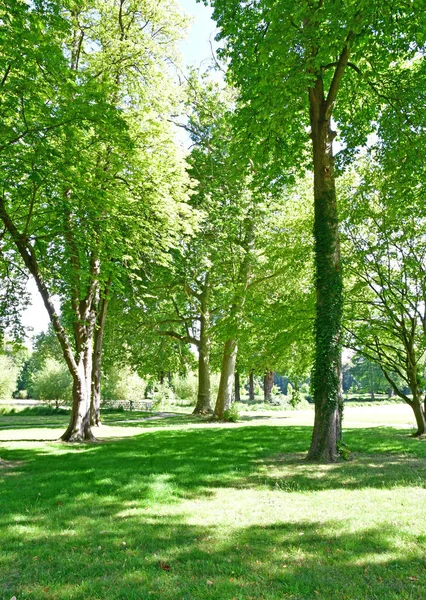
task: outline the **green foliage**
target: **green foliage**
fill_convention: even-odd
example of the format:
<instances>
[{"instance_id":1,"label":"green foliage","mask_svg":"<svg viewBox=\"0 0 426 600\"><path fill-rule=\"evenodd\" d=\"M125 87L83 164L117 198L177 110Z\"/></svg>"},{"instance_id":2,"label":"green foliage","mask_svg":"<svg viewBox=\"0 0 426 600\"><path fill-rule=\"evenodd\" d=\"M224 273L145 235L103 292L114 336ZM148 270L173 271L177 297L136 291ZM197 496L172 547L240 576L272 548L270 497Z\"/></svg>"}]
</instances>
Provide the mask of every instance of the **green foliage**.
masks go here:
<instances>
[{"instance_id":1,"label":"green foliage","mask_svg":"<svg viewBox=\"0 0 426 600\"><path fill-rule=\"evenodd\" d=\"M238 409L237 403L233 403L230 407L224 411L222 420L225 422L230 422L237 423L240 418L239 407Z\"/></svg>"},{"instance_id":2,"label":"green foliage","mask_svg":"<svg viewBox=\"0 0 426 600\"><path fill-rule=\"evenodd\" d=\"M152 396L152 405L154 409L162 409L166 407L175 403L176 399L175 392L168 382L162 383L156 382L153 387L151 392Z\"/></svg>"},{"instance_id":3,"label":"green foliage","mask_svg":"<svg viewBox=\"0 0 426 600\"><path fill-rule=\"evenodd\" d=\"M107 405L108 401L119 400L137 401L142 400L145 396L145 392L147 385L146 381L133 371L129 366L123 367L113 365L109 367L107 371L103 374L101 387L102 403Z\"/></svg>"},{"instance_id":4,"label":"green foliage","mask_svg":"<svg viewBox=\"0 0 426 600\"><path fill-rule=\"evenodd\" d=\"M341 459L347 461L351 459L351 451L348 445L342 441L339 441L337 444L338 455L339 455Z\"/></svg>"},{"instance_id":5,"label":"green foliage","mask_svg":"<svg viewBox=\"0 0 426 600\"><path fill-rule=\"evenodd\" d=\"M19 371L17 366L14 363L13 359L9 356L2 354L0 357L0 398L5 399L11 398L13 393L16 389L18 376Z\"/></svg>"},{"instance_id":6,"label":"green foliage","mask_svg":"<svg viewBox=\"0 0 426 600\"><path fill-rule=\"evenodd\" d=\"M172 376L171 385L175 393L177 400L182 400L186 404L195 406L197 400L198 382L198 378L195 372L190 371L184 375L176 374Z\"/></svg>"},{"instance_id":7,"label":"green foliage","mask_svg":"<svg viewBox=\"0 0 426 600\"><path fill-rule=\"evenodd\" d=\"M33 397L50 403L59 401L67 403L71 403L72 397L72 378L65 364L53 358L46 358L39 370L32 374L32 389Z\"/></svg>"}]
</instances>

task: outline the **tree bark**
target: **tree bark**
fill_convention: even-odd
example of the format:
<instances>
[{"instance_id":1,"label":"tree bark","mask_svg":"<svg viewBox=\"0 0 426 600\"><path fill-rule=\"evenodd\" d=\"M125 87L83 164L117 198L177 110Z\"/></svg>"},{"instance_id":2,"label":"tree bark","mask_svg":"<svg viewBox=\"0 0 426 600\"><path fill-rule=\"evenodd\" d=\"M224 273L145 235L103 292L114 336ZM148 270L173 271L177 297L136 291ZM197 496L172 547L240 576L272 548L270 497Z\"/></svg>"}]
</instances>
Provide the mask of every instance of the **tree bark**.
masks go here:
<instances>
[{"instance_id":1,"label":"tree bark","mask_svg":"<svg viewBox=\"0 0 426 600\"><path fill-rule=\"evenodd\" d=\"M335 135L331 127L331 113L335 96L330 98L338 67L336 71L327 99L325 98L322 78L318 78L315 85L309 92L311 132L313 151L314 173L314 222L316 301L315 336L315 359L312 377L315 406L315 420L311 445L308 455L308 460L331 462L337 460L338 456L337 444L341 436L342 392L341 347L341 324L343 307L342 282L337 206L332 145Z\"/></svg>"},{"instance_id":2,"label":"tree bark","mask_svg":"<svg viewBox=\"0 0 426 600\"><path fill-rule=\"evenodd\" d=\"M272 403L272 391L274 383L274 372L272 371L267 371L264 376L264 402L267 403Z\"/></svg>"},{"instance_id":3,"label":"tree bark","mask_svg":"<svg viewBox=\"0 0 426 600\"><path fill-rule=\"evenodd\" d=\"M417 362L416 362L414 346L414 335L409 340L410 343L406 346L408 360L407 361L407 373L412 395L412 400L410 405L413 411L416 420L417 428L416 436L420 436L426 434L426 423L418 377Z\"/></svg>"},{"instance_id":4,"label":"tree bark","mask_svg":"<svg viewBox=\"0 0 426 600\"><path fill-rule=\"evenodd\" d=\"M63 441L71 442L92 441L96 439L91 430L90 405L90 388L87 387L87 379L84 366L84 358L82 358L78 367L78 373L73 375L73 385L72 396L73 400L71 418L67 429L61 437Z\"/></svg>"},{"instance_id":5,"label":"tree bark","mask_svg":"<svg viewBox=\"0 0 426 600\"><path fill-rule=\"evenodd\" d=\"M412 410L413 410L416 421L417 428L416 437L426 434L426 424L425 413L423 409L422 403L419 397L415 399L413 397L413 402L411 406Z\"/></svg>"},{"instance_id":6,"label":"tree bark","mask_svg":"<svg viewBox=\"0 0 426 600\"><path fill-rule=\"evenodd\" d=\"M240 375L238 371L236 371L235 374L234 378L235 402L241 402L241 394L240 379Z\"/></svg>"},{"instance_id":7,"label":"tree bark","mask_svg":"<svg viewBox=\"0 0 426 600\"><path fill-rule=\"evenodd\" d=\"M194 415L213 414L211 403L210 360L211 343L209 330L210 324L210 315L209 311L210 291L209 275L207 273L204 284L203 289L199 298L200 302L200 334L198 346L198 382L197 403L193 413Z\"/></svg>"},{"instance_id":8,"label":"tree bark","mask_svg":"<svg viewBox=\"0 0 426 600\"><path fill-rule=\"evenodd\" d=\"M232 339L226 341L223 355L220 381L217 400L214 413L217 418L222 419L225 411L230 408L232 401L232 395L234 383L234 375L238 346L237 340Z\"/></svg>"},{"instance_id":9,"label":"tree bark","mask_svg":"<svg viewBox=\"0 0 426 600\"><path fill-rule=\"evenodd\" d=\"M111 278L107 283L103 298L101 298L98 312L98 316L94 334L93 366L92 367L92 385L91 412L91 426L99 426L101 423L100 411L101 397L101 367L103 340L107 312L109 300L109 295L111 284Z\"/></svg>"},{"instance_id":10,"label":"tree bark","mask_svg":"<svg viewBox=\"0 0 426 600\"><path fill-rule=\"evenodd\" d=\"M253 402L255 401L254 386L254 372L252 369L249 373L249 401Z\"/></svg>"},{"instance_id":11,"label":"tree bark","mask_svg":"<svg viewBox=\"0 0 426 600\"><path fill-rule=\"evenodd\" d=\"M234 376L238 345L238 330L245 302L250 275L251 261L251 254L254 243L254 221L249 215L244 222L245 234L241 245L245 253L240 265L236 285L236 289L230 313L230 324L229 331L230 335L225 343L224 349L219 387L214 414L217 418L222 419L224 411L230 407L232 400L232 394L234 382Z\"/></svg>"}]
</instances>

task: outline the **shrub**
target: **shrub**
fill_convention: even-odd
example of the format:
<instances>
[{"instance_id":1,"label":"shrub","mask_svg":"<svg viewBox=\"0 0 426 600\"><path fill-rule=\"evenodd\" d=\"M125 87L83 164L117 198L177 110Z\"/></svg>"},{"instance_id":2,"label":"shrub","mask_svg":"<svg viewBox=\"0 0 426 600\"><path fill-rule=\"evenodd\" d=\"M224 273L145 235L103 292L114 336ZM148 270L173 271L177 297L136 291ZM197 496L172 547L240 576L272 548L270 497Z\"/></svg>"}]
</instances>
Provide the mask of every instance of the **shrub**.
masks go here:
<instances>
[{"instance_id":1,"label":"shrub","mask_svg":"<svg viewBox=\"0 0 426 600\"><path fill-rule=\"evenodd\" d=\"M11 398L13 393L16 388L17 384L18 373L18 369L11 358L5 355L0 355L0 398L6 399Z\"/></svg>"},{"instance_id":2,"label":"shrub","mask_svg":"<svg viewBox=\"0 0 426 600\"><path fill-rule=\"evenodd\" d=\"M192 406L196 404L198 388L198 377L196 373L192 372L189 372L184 376L176 374L172 376L172 384L176 397L177 404L181 400L184 405Z\"/></svg>"},{"instance_id":3,"label":"shrub","mask_svg":"<svg viewBox=\"0 0 426 600\"><path fill-rule=\"evenodd\" d=\"M238 407L236 403L235 403L231 405L231 407L224 411L223 416L223 421L228 422L234 422L234 423L238 421L240 416Z\"/></svg>"},{"instance_id":4,"label":"shrub","mask_svg":"<svg viewBox=\"0 0 426 600\"><path fill-rule=\"evenodd\" d=\"M176 397L174 391L167 382L162 383L155 383L152 392L152 405L154 409L163 408L168 405L174 404L176 401Z\"/></svg>"},{"instance_id":5,"label":"shrub","mask_svg":"<svg viewBox=\"0 0 426 600\"><path fill-rule=\"evenodd\" d=\"M32 376L32 386L34 398L42 400L51 403L55 401L61 401L66 403L70 403L72 399L72 378L65 364L52 358L47 358L42 365L41 369L35 372Z\"/></svg>"},{"instance_id":6,"label":"shrub","mask_svg":"<svg viewBox=\"0 0 426 600\"><path fill-rule=\"evenodd\" d=\"M114 367L104 374L101 383L101 392L103 403L108 404L108 400L120 400L135 401L142 400L145 396L146 382L136 373L127 366L125 367Z\"/></svg>"}]
</instances>

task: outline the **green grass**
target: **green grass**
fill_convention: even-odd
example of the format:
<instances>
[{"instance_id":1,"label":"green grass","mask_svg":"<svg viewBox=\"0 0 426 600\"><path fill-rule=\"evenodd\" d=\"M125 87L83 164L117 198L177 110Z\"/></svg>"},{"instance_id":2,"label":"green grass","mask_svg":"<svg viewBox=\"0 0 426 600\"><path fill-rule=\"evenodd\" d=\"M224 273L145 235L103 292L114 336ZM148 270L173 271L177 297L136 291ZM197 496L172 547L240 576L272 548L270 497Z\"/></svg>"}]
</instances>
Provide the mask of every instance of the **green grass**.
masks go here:
<instances>
[{"instance_id":1,"label":"green grass","mask_svg":"<svg viewBox=\"0 0 426 600\"><path fill-rule=\"evenodd\" d=\"M281 600L285 599L368 600L424 599L426 595L426 530L424 514L426 495L426 442L409 437L412 431L393 427L360 426L358 412L352 420L348 408L346 438L355 458L350 462L321 466L308 464L303 460L310 438L309 413L290 415L276 415L220 426L185 415L135 422L148 416L144 413L108 414L102 440L99 444L70 446L56 441L41 442L36 436L60 435L67 416L1 416L0 421L2 444L0 455L5 462L0 468L0 599L35 600L145 600L156 597L165 600ZM370 425L377 424L376 408L370 410Z\"/></svg>"}]
</instances>

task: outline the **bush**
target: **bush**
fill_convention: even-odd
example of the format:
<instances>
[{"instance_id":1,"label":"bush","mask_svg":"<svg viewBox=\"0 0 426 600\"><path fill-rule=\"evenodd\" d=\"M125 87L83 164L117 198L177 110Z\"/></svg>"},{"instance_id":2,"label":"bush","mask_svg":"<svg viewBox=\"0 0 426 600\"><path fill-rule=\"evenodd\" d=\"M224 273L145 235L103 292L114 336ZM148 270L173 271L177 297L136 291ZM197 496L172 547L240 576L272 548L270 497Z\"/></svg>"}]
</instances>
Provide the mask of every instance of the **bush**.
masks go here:
<instances>
[{"instance_id":1,"label":"bush","mask_svg":"<svg viewBox=\"0 0 426 600\"><path fill-rule=\"evenodd\" d=\"M197 374L193 372L190 372L183 376L176 374L172 376L172 384L176 397L176 401L177 403L189 406L195 406L197 398L198 388L198 378Z\"/></svg>"},{"instance_id":2,"label":"bush","mask_svg":"<svg viewBox=\"0 0 426 600\"><path fill-rule=\"evenodd\" d=\"M17 386L18 370L13 361L12 358L5 355L0 355L0 398L6 399L11 397Z\"/></svg>"},{"instance_id":3,"label":"bush","mask_svg":"<svg viewBox=\"0 0 426 600\"><path fill-rule=\"evenodd\" d=\"M118 400L135 401L142 400L145 396L146 382L136 373L127 366L125 367L113 367L104 375L101 381L101 393L103 404L108 404L108 400Z\"/></svg>"},{"instance_id":4,"label":"bush","mask_svg":"<svg viewBox=\"0 0 426 600\"><path fill-rule=\"evenodd\" d=\"M238 407L236 403L233 403L230 408L224 411L223 416L223 421L226 422L234 422L234 423L238 421L240 416Z\"/></svg>"},{"instance_id":5,"label":"bush","mask_svg":"<svg viewBox=\"0 0 426 600\"><path fill-rule=\"evenodd\" d=\"M52 358L47 358L42 365L42 368L32 375L32 386L34 398L42 400L51 403L55 401L60 401L66 403L71 403L72 397L72 378L66 365Z\"/></svg>"},{"instance_id":6,"label":"bush","mask_svg":"<svg viewBox=\"0 0 426 600\"><path fill-rule=\"evenodd\" d=\"M38 406L26 407L19 411L15 414L27 416L40 416L63 415L70 415L70 410L66 408L62 408L56 407L49 405L45 406Z\"/></svg>"},{"instance_id":7,"label":"bush","mask_svg":"<svg viewBox=\"0 0 426 600\"><path fill-rule=\"evenodd\" d=\"M176 397L174 391L167 382L162 383L156 383L153 388L152 393L152 406L154 409L163 408L166 406L174 404L176 401Z\"/></svg>"}]
</instances>

